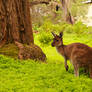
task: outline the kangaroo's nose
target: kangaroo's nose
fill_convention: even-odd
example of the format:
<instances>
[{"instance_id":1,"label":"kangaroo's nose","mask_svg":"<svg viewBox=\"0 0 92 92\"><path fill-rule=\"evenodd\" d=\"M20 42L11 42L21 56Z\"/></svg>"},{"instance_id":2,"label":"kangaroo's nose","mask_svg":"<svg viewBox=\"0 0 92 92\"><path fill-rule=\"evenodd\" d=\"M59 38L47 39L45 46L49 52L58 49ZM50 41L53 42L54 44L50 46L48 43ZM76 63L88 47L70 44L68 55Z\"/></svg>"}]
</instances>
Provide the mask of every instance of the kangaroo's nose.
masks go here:
<instances>
[{"instance_id":1,"label":"kangaroo's nose","mask_svg":"<svg viewBox=\"0 0 92 92\"><path fill-rule=\"evenodd\" d=\"M54 46L53 42L52 44L51 44L53 48Z\"/></svg>"}]
</instances>

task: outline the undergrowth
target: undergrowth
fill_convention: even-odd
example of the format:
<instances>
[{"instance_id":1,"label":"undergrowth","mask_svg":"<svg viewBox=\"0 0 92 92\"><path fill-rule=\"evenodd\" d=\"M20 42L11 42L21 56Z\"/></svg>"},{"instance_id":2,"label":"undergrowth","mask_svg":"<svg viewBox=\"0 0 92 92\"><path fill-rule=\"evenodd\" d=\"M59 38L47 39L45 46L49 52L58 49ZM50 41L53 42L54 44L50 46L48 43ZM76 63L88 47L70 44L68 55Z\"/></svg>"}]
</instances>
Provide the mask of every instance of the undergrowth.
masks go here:
<instances>
[{"instance_id":1,"label":"undergrowth","mask_svg":"<svg viewBox=\"0 0 92 92\"><path fill-rule=\"evenodd\" d=\"M84 36L83 37L88 35L91 34L92 34L92 27L87 27L86 25L79 21L74 24L74 25L63 23L58 24L54 24L49 21L45 21L44 23L40 28L36 28L36 30L39 30L37 31L41 34L37 36L40 36L38 38L39 42L44 44L47 45L50 43L53 38L53 35L52 37L51 32L54 32L58 34L60 32L64 32L64 34L68 34L71 35L71 34L80 38L80 36ZM34 28L35 30L35 27Z\"/></svg>"}]
</instances>

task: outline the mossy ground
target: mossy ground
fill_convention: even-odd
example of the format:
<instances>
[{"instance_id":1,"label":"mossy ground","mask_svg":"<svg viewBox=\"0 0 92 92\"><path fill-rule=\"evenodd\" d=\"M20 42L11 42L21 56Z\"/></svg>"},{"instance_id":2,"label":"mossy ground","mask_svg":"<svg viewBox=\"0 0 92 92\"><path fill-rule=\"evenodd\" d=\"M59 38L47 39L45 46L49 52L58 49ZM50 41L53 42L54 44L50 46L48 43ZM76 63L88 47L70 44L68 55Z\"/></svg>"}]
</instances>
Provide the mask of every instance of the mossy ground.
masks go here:
<instances>
[{"instance_id":1,"label":"mossy ground","mask_svg":"<svg viewBox=\"0 0 92 92\"><path fill-rule=\"evenodd\" d=\"M40 60L45 61L46 57L42 50L41 51L40 47L34 44L32 44L29 46L24 44L24 47L21 51L22 56L23 54L23 58L21 59L29 59L30 58L34 60ZM18 59L19 58L18 54L19 56L19 49L15 44L11 43L12 44L6 44L1 48L0 49L0 54L13 58ZM29 56L29 57L28 58L28 56Z\"/></svg>"},{"instance_id":2,"label":"mossy ground","mask_svg":"<svg viewBox=\"0 0 92 92\"><path fill-rule=\"evenodd\" d=\"M0 92L92 92L92 79L89 78L89 75L84 75L86 74L81 73L79 78L76 78L74 75L73 70L73 66L68 62L69 67L69 71L67 72L65 71L64 64L64 60L62 56L57 53L55 48L51 47L51 45L50 44L46 45L41 44L38 40L39 35L37 36L35 36L35 43L40 46L45 53L47 57L47 63L43 63L35 62L32 60L17 60L7 57L0 55ZM64 34L64 44L67 44L75 42L81 42L86 44L92 47L92 34L86 35L77 36L76 34Z\"/></svg>"},{"instance_id":3,"label":"mossy ground","mask_svg":"<svg viewBox=\"0 0 92 92\"><path fill-rule=\"evenodd\" d=\"M0 54L2 54L6 56L8 56L14 58L18 58L18 47L14 44L8 44L4 45L1 49L0 47Z\"/></svg>"}]
</instances>

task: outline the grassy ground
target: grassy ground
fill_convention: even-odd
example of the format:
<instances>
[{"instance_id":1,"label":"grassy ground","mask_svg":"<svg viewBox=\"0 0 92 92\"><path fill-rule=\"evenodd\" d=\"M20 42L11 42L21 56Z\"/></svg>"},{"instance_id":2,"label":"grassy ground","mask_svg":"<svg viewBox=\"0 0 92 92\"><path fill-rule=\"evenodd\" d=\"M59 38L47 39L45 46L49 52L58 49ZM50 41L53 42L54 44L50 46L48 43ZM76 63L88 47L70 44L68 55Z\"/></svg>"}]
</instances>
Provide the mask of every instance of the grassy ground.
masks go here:
<instances>
[{"instance_id":1,"label":"grassy ground","mask_svg":"<svg viewBox=\"0 0 92 92\"><path fill-rule=\"evenodd\" d=\"M90 79L88 75L83 75L85 74L81 73L79 78L74 77L73 68L73 67L68 61L69 67L69 71L67 72L65 71L64 64L63 60L64 61L63 57L59 55L56 51L56 49L51 47L50 44L46 45L39 43L38 39L39 35L37 36L35 36L35 43L39 45L43 50L47 56L47 63L41 63L30 60L22 61L17 60L3 56L0 56L0 92L92 92L92 80ZM64 37L64 44L67 44L75 42L81 42L86 44L90 46L92 46L92 34L87 35L83 35L79 36L74 34L65 34Z\"/></svg>"}]
</instances>

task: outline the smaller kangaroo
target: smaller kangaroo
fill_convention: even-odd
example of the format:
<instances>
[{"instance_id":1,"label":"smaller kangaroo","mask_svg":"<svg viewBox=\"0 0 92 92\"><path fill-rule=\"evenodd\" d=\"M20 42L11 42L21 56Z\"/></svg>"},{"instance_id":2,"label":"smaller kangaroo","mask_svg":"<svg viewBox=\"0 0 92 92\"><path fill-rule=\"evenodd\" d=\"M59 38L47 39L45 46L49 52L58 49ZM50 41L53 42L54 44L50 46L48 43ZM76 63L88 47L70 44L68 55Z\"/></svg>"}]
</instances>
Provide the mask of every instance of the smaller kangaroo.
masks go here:
<instances>
[{"instance_id":1,"label":"smaller kangaroo","mask_svg":"<svg viewBox=\"0 0 92 92\"><path fill-rule=\"evenodd\" d=\"M67 72L68 70L67 60L70 60L73 65L74 69L74 72L75 76L79 76L79 68L82 67L87 68L85 69L89 70L90 76L91 79L92 77L92 48L84 44L80 43L73 43L68 45L64 45L63 42L63 32L59 32L61 33L58 35L56 35L56 34L52 32L53 37L54 36L52 44L52 47L56 47L56 48L58 52L59 53L64 57L65 61L65 67Z\"/></svg>"}]
</instances>

